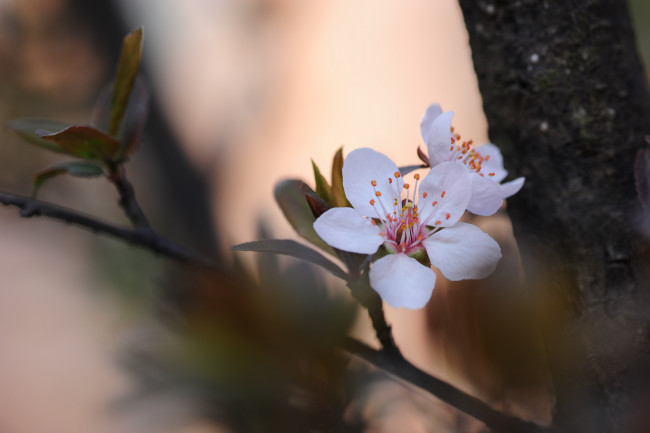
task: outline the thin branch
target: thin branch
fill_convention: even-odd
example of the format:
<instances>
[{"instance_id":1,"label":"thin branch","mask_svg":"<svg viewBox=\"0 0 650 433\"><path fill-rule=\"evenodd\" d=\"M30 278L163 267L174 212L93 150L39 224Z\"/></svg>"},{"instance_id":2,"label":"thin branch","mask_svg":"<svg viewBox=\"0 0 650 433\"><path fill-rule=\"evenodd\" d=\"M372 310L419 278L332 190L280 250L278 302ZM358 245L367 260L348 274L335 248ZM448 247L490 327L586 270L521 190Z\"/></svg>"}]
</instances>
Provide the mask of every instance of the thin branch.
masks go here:
<instances>
[{"instance_id":1,"label":"thin branch","mask_svg":"<svg viewBox=\"0 0 650 433\"><path fill-rule=\"evenodd\" d=\"M382 300L376 291L371 288L368 279L368 274L367 269L360 278L353 282L347 283L352 295L357 302L367 310L377 337L384 351L391 353L394 357L402 357L401 353L392 335L392 329L385 319Z\"/></svg>"},{"instance_id":2,"label":"thin branch","mask_svg":"<svg viewBox=\"0 0 650 433\"><path fill-rule=\"evenodd\" d=\"M19 207L21 216L26 218L41 216L69 223L89 230L94 233L105 234L124 241L130 244L145 248L153 252L187 264L195 264L214 271L222 272L226 269L217 262L190 251L154 233L148 226L133 229L104 222L92 217L79 213L75 211L37 200L26 197L0 192L0 203L13 206Z\"/></svg>"},{"instance_id":3,"label":"thin branch","mask_svg":"<svg viewBox=\"0 0 650 433\"><path fill-rule=\"evenodd\" d=\"M396 356L388 352L376 350L355 339L348 337L343 345L344 349L383 370L430 393L445 402L482 422L494 432L503 433L554 433L557 431L552 427L545 427L496 411L484 402L421 370L401 356Z\"/></svg>"},{"instance_id":4,"label":"thin branch","mask_svg":"<svg viewBox=\"0 0 650 433\"><path fill-rule=\"evenodd\" d=\"M134 190L127 178L125 170L121 165L107 178L115 185L120 197L119 204L135 228L138 229L151 231L151 228L147 218L137 202Z\"/></svg>"},{"instance_id":5,"label":"thin branch","mask_svg":"<svg viewBox=\"0 0 650 433\"><path fill-rule=\"evenodd\" d=\"M496 432L523 433L550 433L555 431L551 428L546 428L496 411L483 402L467 394L415 367L402 356L393 339L390 326L385 321L381 301L374 291L365 292L357 286L352 290L361 303L367 308L383 349L378 351L352 338L347 338L343 346L345 350L402 379L429 392L441 400L478 419ZM72 224L99 234L108 235L184 263L197 265L223 273L226 269L216 262L187 250L180 246L156 234L149 227L132 229L107 223L81 213L27 197L0 192L0 203L21 208L20 215L25 218L41 216Z\"/></svg>"},{"instance_id":6,"label":"thin branch","mask_svg":"<svg viewBox=\"0 0 650 433\"><path fill-rule=\"evenodd\" d=\"M381 298L376 294L369 300L368 304L364 304L367 310L377 337L381 344L383 349L384 350L401 357L401 353L392 335L392 328L386 321Z\"/></svg>"}]
</instances>

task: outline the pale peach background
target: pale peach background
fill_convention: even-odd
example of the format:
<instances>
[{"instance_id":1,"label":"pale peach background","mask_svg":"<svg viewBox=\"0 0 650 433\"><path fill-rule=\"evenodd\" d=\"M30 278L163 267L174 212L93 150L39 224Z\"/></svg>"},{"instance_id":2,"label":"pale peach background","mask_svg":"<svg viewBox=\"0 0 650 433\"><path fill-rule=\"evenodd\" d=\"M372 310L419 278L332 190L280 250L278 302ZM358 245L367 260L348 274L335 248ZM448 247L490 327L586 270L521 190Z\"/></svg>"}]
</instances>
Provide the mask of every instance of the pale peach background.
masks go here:
<instances>
[{"instance_id":1,"label":"pale peach background","mask_svg":"<svg viewBox=\"0 0 650 433\"><path fill-rule=\"evenodd\" d=\"M400 165L416 163L415 149L422 144L418 127L425 108L434 101L455 112L454 125L463 135L479 143L487 140L486 127L461 14L455 0L413 0L405 2L383 0L273 1L232 1L121 0L132 28L144 23L146 35L145 58L154 73L155 83L173 125L195 166L212 180L214 207L225 246L253 239L258 217L270 223L278 237L296 237L281 216L272 198L273 185L282 178L299 177L311 182L311 158L327 173L333 153L342 145L346 152L366 145L386 153ZM85 249L90 238L51 221L23 221L11 210L0 209L0 248L12 256L0 264L0 429L4 433L66 433L125 432L143 428L142 424L115 420L107 415L105 406L129 387L128 378L115 363L116 349L129 333L124 316L105 299L87 294L95 279L87 273ZM398 339L409 357L445 378L445 367L437 368L426 345L423 312L389 311ZM198 424L186 431L202 431L209 428ZM22 3L4 0L5 8Z\"/></svg>"}]
</instances>

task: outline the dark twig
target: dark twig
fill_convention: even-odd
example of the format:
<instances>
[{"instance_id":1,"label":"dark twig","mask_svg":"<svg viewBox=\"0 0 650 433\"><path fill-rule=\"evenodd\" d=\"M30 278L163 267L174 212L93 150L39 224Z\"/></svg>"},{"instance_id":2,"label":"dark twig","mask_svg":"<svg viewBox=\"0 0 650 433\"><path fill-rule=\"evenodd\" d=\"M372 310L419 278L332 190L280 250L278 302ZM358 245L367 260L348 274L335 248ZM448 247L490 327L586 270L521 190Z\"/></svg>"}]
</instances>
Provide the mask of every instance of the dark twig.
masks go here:
<instances>
[{"instance_id":1,"label":"dark twig","mask_svg":"<svg viewBox=\"0 0 650 433\"><path fill-rule=\"evenodd\" d=\"M126 177L126 173L124 168L120 166L107 178L115 185L120 197L119 204L135 228L146 231L152 231L148 221L148 220L136 200L134 189Z\"/></svg>"},{"instance_id":2,"label":"dark twig","mask_svg":"<svg viewBox=\"0 0 650 433\"><path fill-rule=\"evenodd\" d=\"M553 433L557 431L552 427L545 427L507 415L495 410L481 400L469 395L447 383L430 375L413 365L401 356L397 356L384 350L380 351L374 349L355 339L348 337L342 347L350 353L355 355L383 370L430 393L445 402L482 422L494 432L503 433Z\"/></svg>"},{"instance_id":3,"label":"dark twig","mask_svg":"<svg viewBox=\"0 0 650 433\"><path fill-rule=\"evenodd\" d=\"M496 411L483 402L430 375L414 366L402 356L393 339L390 326L385 321L381 300L375 292L362 282L358 282L351 286L353 294L368 311L383 349L378 351L352 338L347 338L343 346L345 350L390 373L427 391L447 403L485 423L488 427L497 432L526 433L551 433L555 431ZM96 233L108 235L184 263L197 265L220 272L225 272L225 268L216 262L187 250L156 234L149 227L132 229L107 223L71 210L27 197L0 192L0 203L21 208L20 215L26 218L41 216L76 225Z\"/></svg>"},{"instance_id":4,"label":"dark twig","mask_svg":"<svg viewBox=\"0 0 650 433\"><path fill-rule=\"evenodd\" d=\"M0 192L0 203L19 207L21 216L26 218L40 216L51 218L85 228L93 232L108 235L123 240L130 244L148 249L153 252L176 260L183 263L194 264L216 271L222 272L226 269L218 263L188 250L156 234L147 226L133 229L115 225L101 221L89 216L64 208L44 202L26 197Z\"/></svg>"}]
</instances>

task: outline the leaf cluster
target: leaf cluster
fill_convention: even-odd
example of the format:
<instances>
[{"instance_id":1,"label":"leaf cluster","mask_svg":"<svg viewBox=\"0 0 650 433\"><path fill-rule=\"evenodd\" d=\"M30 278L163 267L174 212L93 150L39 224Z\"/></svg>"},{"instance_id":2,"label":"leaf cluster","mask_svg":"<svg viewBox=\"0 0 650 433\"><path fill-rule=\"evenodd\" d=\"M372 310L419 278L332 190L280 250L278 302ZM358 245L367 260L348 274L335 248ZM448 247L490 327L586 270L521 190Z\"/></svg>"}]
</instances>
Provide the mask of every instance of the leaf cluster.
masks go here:
<instances>
[{"instance_id":1,"label":"leaf cluster","mask_svg":"<svg viewBox=\"0 0 650 433\"><path fill-rule=\"evenodd\" d=\"M95 106L92 125L72 125L53 120L30 118L17 119L10 122L9 126L16 134L28 142L50 151L62 154L77 159L59 162L34 174L32 181L34 198L47 180L64 174L86 178L91 177L114 176L122 165L129 159L136 150L142 136L147 115L148 101L148 90L137 77L142 54L143 28L138 28L124 38L120 59L112 84L100 94Z\"/></svg>"}]
</instances>

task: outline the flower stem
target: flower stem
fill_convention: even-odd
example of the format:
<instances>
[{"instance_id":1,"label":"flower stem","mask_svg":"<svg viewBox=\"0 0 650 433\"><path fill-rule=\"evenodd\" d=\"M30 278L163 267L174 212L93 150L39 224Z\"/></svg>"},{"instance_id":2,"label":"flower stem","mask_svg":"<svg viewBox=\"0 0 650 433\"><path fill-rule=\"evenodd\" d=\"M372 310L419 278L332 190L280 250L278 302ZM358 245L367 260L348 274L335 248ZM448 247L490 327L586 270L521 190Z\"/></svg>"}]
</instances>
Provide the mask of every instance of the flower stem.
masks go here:
<instances>
[{"instance_id":1,"label":"flower stem","mask_svg":"<svg viewBox=\"0 0 650 433\"><path fill-rule=\"evenodd\" d=\"M348 285L354 298L367 310L377 337L381 345L383 350L397 356L402 357L400 350L396 344L392 334L392 328L387 322L385 318L382 301L379 295L370 286L368 279L367 272L364 272L361 278L356 281L349 283Z\"/></svg>"}]
</instances>

